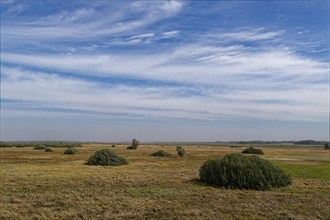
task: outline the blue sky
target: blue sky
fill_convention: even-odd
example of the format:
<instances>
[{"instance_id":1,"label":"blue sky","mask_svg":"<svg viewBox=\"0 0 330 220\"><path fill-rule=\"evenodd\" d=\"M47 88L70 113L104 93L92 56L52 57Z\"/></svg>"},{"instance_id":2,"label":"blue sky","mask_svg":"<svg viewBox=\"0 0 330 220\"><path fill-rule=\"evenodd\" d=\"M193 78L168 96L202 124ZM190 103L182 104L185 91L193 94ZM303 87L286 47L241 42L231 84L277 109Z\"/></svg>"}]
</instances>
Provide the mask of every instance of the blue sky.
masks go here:
<instances>
[{"instance_id":1,"label":"blue sky","mask_svg":"<svg viewBox=\"0 0 330 220\"><path fill-rule=\"evenodd\" d=\"M329 138L329 34L330 6L328 1L99 1L64 1L58 0L30 1L1 0L1 140L66 140L89 141L129 141L132 137L144 141L290 140L310 139L325 140Z\"/></svg>"}]
</instances>

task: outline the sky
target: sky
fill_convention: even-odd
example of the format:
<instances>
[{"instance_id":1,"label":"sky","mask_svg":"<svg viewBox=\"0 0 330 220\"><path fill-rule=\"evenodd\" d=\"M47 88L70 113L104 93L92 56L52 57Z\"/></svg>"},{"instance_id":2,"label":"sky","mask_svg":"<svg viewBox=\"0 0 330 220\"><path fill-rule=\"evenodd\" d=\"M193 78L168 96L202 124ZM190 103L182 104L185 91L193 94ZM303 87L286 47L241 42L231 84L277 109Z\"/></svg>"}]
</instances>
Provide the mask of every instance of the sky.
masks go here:
<instances>
[{"instance_id":1,"label":"sky","mask_svg":"<svg viewBox=\"0 0 330 220\"><path fill-rule=\"evenodd\" d=\"M161 1L117 1L79 0L75 1L55 0L1 0L1 141L129 141L133 138L143 141L214 141L247 140L329 140L329 40L330 1Z\"/></svg>"}]
</instances>

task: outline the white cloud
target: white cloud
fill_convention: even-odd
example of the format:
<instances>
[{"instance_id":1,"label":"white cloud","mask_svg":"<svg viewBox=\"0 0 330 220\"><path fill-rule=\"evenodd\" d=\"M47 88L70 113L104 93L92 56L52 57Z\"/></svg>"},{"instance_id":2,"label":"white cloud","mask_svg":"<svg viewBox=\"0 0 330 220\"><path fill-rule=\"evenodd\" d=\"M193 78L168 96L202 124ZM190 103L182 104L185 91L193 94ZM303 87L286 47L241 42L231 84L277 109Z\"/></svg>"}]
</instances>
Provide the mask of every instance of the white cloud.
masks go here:
<instances>
[{"instance_id":1,"label":"white cloud","mask_svg":"<svg viewBox=\"0 0 330 220\"><path fill-rule=\"evenodd\" d=\"M231 32L227 32L215 34L208 34L209 37L218 38L216 39L227 41L254 41L259 41L275 39L279 37L284 34L284 31L268 31L268 32L261 28L257 29L255 29L240 31Z\"/></svg>"},{"instance_id":2,"label":"white cloud","mask_svg":"<svg viewBox=\"0 0 330 220\"><path fill-rule=\"evenodd\" d=\"M78 72L76 74L80 74L96 76L119 75L130 77L136 77L149 79L166 80L185 82L211 84L217 85L227 83L231 80L243 80L245 84L251 81L262 84L267 83L275 84L279 82L286 85L292 83L300 83L307 84L312 83L317 79L324 79L328 73L328 65L327 63L301 57L286 51L279 50L263 51L251 51L247 48L241 46L215 47L194 45L175 48L174 53L167 53L143 55L118 55L114 54L100 55L28 55L7 53L3 53L2 61L17 64L29 65L37 67L54 69L58 71ZM141 40L139 38L131 40Z\"/></svg>"},{"instance_id":3,"label":"white cloud","mask_svg":"<svg viewBox=\"0 0 330 220\"><path fill-rule=\"evenodd\" d=\"M1 0L1 3L8 5L9 5L8 9L6 10L2 9L1 12L3 13L2 16L14 16L19 14L24 11L27 7L25 4L13 4L16 2L12 1L8 1L2 2Z\"/></svg>"},{"instance_id":4,"label":"white cloud","mask_svg":"<svg viewBox=\"0 0 330 220\"><path fill-rule=\"evenodd\" d=\"M126 37L122 37L114 39L109 42L108 41L108 45L123 45L127 46L130 45L145 44L149 44L157 42L159 40L163 39L167 39L171 38L178 37L180 32L178 31L167 31L169 32L153 33L146 33L128 36Z\"/></svg>"},{"instance_id":5,"label":"white cloud","mask_svg":"<svg viewBox=\"0 0 330 220\"><path fill-rule=\"evenodd\" d=\"M138 1L116 8L115 12L110 3L103 5L103 9L89 8L82 8L49 15L39 19L25 21L7 22L2 22L2 38L7 42L13 45L32 44L37 45L43 42L54 42L58 41L75 42L78 40L89 40L101 37L117 37L123 35L134 35L134 31L143 29L157 22L167 18L173 16L180 11L184 4L178 1L173 2L171 1ZM140 38L151 37L141 35Z\"/></svg>"},{"instance_id":6,"label":"white cloud","mask_svg":"<svg viewBox=\"0 0 330 220\"><path fill-rule=\"evenodd\" d=\"M16 1L14 0L2 0L1 3L4 4L9 4L9 5L14 3Z\"/></svg>"},{"instance_id":7,"label":"white cloud","mask_svg":"<svg viewBox=\"0 0 330 220\"><path fill-rule=\"evenodd\" d=\"M139 11L152 11L154 15L157 14L161 13L162 15L163 13L167 16L170 16L175 14L179 12L183 7L184 6L184 2L183 1L173 0L165 0L163 1L153 1L152 3L148 1L134 1L131 5L134 10Z\"/></svg>"},{"instance_id":8,"label":"white cloud","mask_svg":"<svg viewBox=\"0 0 330 220\"><path fill-rule=\"evenodd\" d=\"M6 67L2 69L6 77L2 82L2 98L26 101L50 108L65 108L88 112L88 111L109 114L121 114L171 118L208 119L239 118L248 118L286 120L323 120L327 118L328 105L323 101L328 97L326 80L329 69L328 63L300 56L291 51L275 47L251 47L239 45L236 41L266 41L280 38L286 32L282 31L268 31L264 29L243 30L205 34L197 43L190 39L189 44L185 43L158 52L148 53L111 52L102 53L97 51L98 45L93 44L85 47L89 54L79 54L79 50L72 43L66 50L76 55L54 54L30 54L2 51L1 63L40 69L46 69L58 74L53 74ZM116 14L102 12L84 7L47 16L39 20L2 26L3 40L13 45L27 42L37 45L46 44L63 40L71 42L81 39L99 39L107 36L106 45L126 45L147 44L163 38L174 38L183 34L179 31L149 30L143 29L159 21L175 15L186 5L180 1L134 1L131 5L119 9ZM121 77L151 81L150 85L140 85L114 84L110 88L101 83L93 81L94 76L103 77ZM76 76L71 79L60 74L67 71ZM90 82L77 79L83 75L91 78ZM162 86L154 86L152 80L163 82ZM175 83L181 86L165 86L166 82ZM209 45L209 39L214 41Z\"/></svg>"},{"instance_id":9,"label":"white cloud","mask_svg":"<svg viewBox=\"0 0 330 220\"><path fill-rule=\"evenodd\" d=\"M66 22L71 22L76 21L92 16L95 12L96 11L92 8L79 8L81 9L77 9L72 12L68 11L65 11L58 14L50 15L40 19L41 20L37 21L37 24L42 24L46 25L55 24Z\"/></svg>"},{"instance_id":10,"label":"white cloud","mask_svg":"<svg viewBox=\"0 0 330 220\"><path fill-rule=\"evenodd\" d=\"M129 38L130 39L134 39L147 38L151 38L155 36L155 34L153 33L146 33L144 34L134 35Z\"/></svg>"},{"instance_id":11,"label":"white cloud","mask_svg":"<svg viewBox=\"0 0 330 220\"><path fill-rule=\"evenodd\" d=\"M328 73L328 64L305 58L283 51L253 52L244 47L239 46L221 47L206 47L189 45L191 46L177 48L172 54L157 54L141 56L124 55L62 56L3 54L3 61L11 63L75 73L91 76L121 76L151 80L172 81L184 85L188 82L189 86L175 86L133 85L118 84L107 87L103 86L99 83L67 78L55 74L28 72L9 68L2 70L10 80L6 79L2 84L4 98L39 102L46 106L55 107L64 106L71 109L111 114L125 114L155 117L200 119L247 118L283 120L325 120L328 116L328 107L325 101L328 95L326 82L315 84L316 79L320 80L325 79Z\"/></svg>"},{"instance_id":12,"label":"white cloud","mask_svg":"<svg viewBox=\"0 0 330 220\"><path fill-rule=\"evenodd\" d=\"M180 31L177 30L173 31L163 32L161 35L162 38L169 38L178 37L180 33Z\"/></svg>"},{"instance_id":13,"label":"white cloud","mask_svg":"<svg viewBox=\"0 0 330 220\"><path fill-rule=\"evenodd\" d=\"M168 1L164 1L159 7L161 9L169 13L176 13L182 9L183 5L184 5L182 1L172 0Z\"/></svg>"}]
</instances>

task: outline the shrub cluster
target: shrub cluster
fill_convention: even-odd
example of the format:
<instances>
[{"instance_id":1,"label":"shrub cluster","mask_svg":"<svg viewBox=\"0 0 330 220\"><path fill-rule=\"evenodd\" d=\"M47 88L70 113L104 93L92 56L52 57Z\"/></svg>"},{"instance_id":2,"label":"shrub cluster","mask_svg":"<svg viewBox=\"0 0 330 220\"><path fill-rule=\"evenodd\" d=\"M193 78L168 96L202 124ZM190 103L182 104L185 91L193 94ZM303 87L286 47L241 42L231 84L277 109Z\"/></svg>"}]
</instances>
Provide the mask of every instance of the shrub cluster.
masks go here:
<instances>
[{"instance_id":1,"label":"shrub cluster","mask_svg":"<svg viewBox=\"0 0 330 220\"><path fill-rule=\"evenodd\" d=\"M71 147L67 148L64 152L64 154L67 154L72 155L78 152L75 148Z\"/></svg>"},{"instance_id":2,"label":"shrub cluster","mask_svg":"<svg viewBox=\"0 0 330 220\"><path fill-rule=\"evenodd\" d=\"M232 145L229 147L234 148L239 148L243 146L238 145Z\"/></svg>"},{"instance_id":3,"label":"shrub cluster","mask_svg":"<svg viewBox=\"0 0 330 220\"><path fill-rule=\"evenodd\" d=\"M101 149L103 150L96 151L88 160L86 164L88 165L92 165L111 166L116 166L129 164L125 158L118 155L114 152L108 149Z\"/></svg>"},{"instance_id":4,"label":"shrub cluster","mask_svg":"<svg viewBox=\"0 0 330 220\"><path fill-rule=\"evenodd\" d=\"M180 157L183 157L186 153L185 149L181 146L178 146L176 147L177 153Z\"/></svg>"},{"instance_id":5,"label":"shrub cluster","mask_svg":"<svg viewBox=\"0 0 330 220\"><path fill-rule=\"evenodd\" d=\"M132 144L131 145L126 148L128 149L137 149L139 145L139 141L136 139L132 139Z\"/></svg>"},{"instance_id":6,"label":"shrub cluster","mask_svg":"<svg viewBox=\"0 0 330 220\"><path fill-rule=\"evenodd\" d=\"M200 181L204 182L210 185L217 186L234 189L247 189L264 190L268 190L273 187L283 187L291 184L291 178L285 172L278 168L274 166L268 161L255 156L249 157L239 154L231 154L227 155L221 159L212 159L205 161L203 165L201 166L199 175L200 177Z\"/></svg>"},{"instance_id":7,"label":"shrub cluster","mask_svg":"<svg viewBox=\"0 0 330 220\"><path fill-rule=\"evenodd\" d=\"M257 149L252 147L250 147L246 149L241 152L241 153L246 154L259 154L263 155L264 153L261 149Z\"/></svg>"},{"instance_id":8,"label":"shrub cluster","mask_svg":"<svg viewBox=\"0 0 330 220\"><path fill-rule=\"evenodd\" d=\"M329 142L326 142L324 145L324 149L326 150L330 150Z\"/></svg>"},{"instance_id":9,"label":"shrub cluster","mask_svg":"<svg viewBox=\"0 0 330 220\"><path fill-rule=\"evenodd\" d=\"M33 146L33 150L46 150L47 147L44 145L41 144L37 145L34 147Z\"/></svg>"},{"instance_id":10,"label":"shrub cluster","mask_svg":"<svg viewBox=\"0 0 330 220\"><path fill-rule=\"evenodd\" d=\"M171 157L171 154L162 150L156 152L152 154L151 155L151 156L164 157Z\"/></svg>"},{"instance_id":11,"label":"shrub cluster","mask_svg":"<svg viewBox=\"0 0 330 220\"><path fill-rule=\"evenodd\" d=\"M53 152L53 149L49 147L48 146L45 150L45 152Z\"/></svg>"}]
</instances>

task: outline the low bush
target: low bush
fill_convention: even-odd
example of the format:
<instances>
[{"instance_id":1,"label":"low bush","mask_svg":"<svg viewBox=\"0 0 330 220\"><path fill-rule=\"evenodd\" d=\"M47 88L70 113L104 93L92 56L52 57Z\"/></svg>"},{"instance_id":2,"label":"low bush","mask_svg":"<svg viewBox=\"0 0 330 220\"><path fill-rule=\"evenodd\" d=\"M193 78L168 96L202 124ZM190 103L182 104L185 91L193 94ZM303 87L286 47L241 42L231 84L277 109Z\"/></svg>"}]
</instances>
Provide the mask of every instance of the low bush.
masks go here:
<instances>
[{"instance_id":1,"label":"low bush","mask_svg":"<svg viewBox=\"0 0 330 220\"><path fill-rule=\"evenodd\" d=\"M114 152L108 149L101 149L103 150L96 151L88 160L86 164L88 165L92 165L111 166L115 166L124 165L128 164L127 160L123 157L120 156Z\"/></svg>"},{"instance_id":2,"label":"low bush","mask_svg":"<svg viewBox=\"0 0 330 220\"><path fill-rule=\"evenodd\" d=\"M243 146L238 145L232 145L229 147L234 148L239 148Z\"/></svg>"},{"instance_id":3,"label":"low bush","mask_svg":"<svg viewBox=\"0 0 330 220\"><path fill-rule=\"evenodd\" d=\"M164 157L171 157L171 154L162 150L156 152L152 154L151 155L151 156Z\"/></svg>"},{"instance_id":4,"label":"low bush","mask_svg":"<svg viewBox=\"0 0 330 220\"><path fill-rule=\"evenodd\" d=\"M129 150L136 150L138 148L133 146L131 146L131 145L126 148Z\"/></svg>"},{"instance_id":5,"label":"low bush","mask_svg":"<svg viewBox=\"0 0 330 220\"><path fill-rule=\"evenodd\" d=\"M67 148L64 152L64 154L67 154L72 155L78 152L75 148L71 147Z\"/></svg>"},{"instance_id":6,"label":"low bush","mask_svg":"<svg viewBox=\"0 0 330 220\"><path fill-rule=\"evenodd\" d=\"M47 147L44 145L35 145L37 146L33 147L33 150L46 150Z\"/></svg>"},{"instance_id":7,"label":"low bush","mask_svg":"<svg viewBox=\"0 0 330 220\"><path fill-rule=\"evenodd\" d=\"M53 152L53 149L48 147L45 149L45 152Z\"/></svg>"},{"instance_id":8,"label":"low bush","mask_svg":"<svg viewBox=\"0 0 330 220\"><path fill-rule=\"evenodd\" d=\"M234 189L244 189L267 190L271 189L273 187L283 187L291 184L291 178L285 172L278 168L273 165L268 161L255 156L250 157L239 154L231 154L227 155L221 159L211 159L204 162L200 169L199 175L200 177L200 181L206 183L210 185Z\"/></svg>"},{"instance_id":9,"label":"low bush","mask_svg":"<svg viewBox=\"0 0 330 220\"><path fill-rule=\"evenodd\" d=\"M178 146L176 147L177 153L180 157L183 157L186 153L185 149L181 146Z\"/></svg>"},{"instance_id":10,"label":"low bush","mask_svg":"<svg viewBox=\"0 0 330 220\"><path fill-rule=\"evenodd\" d=\"M111 147L115 148L117 146L114 144L112 144Z\"/></svg>"},{"instance_id":11,"label":"low bush","mask_svg":"<svg viewBox=\"0 0 330 220\"><path fill-rule=\"evenodd\" d=\"M257 149L252 147L250 147L246 149L241 152L241 153L246 154L258 154L263 155L264 153L261 149Z\"/></svg>"}]
</instances>

